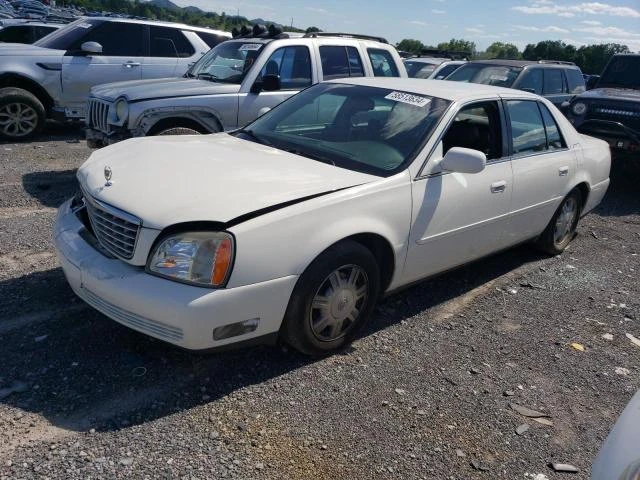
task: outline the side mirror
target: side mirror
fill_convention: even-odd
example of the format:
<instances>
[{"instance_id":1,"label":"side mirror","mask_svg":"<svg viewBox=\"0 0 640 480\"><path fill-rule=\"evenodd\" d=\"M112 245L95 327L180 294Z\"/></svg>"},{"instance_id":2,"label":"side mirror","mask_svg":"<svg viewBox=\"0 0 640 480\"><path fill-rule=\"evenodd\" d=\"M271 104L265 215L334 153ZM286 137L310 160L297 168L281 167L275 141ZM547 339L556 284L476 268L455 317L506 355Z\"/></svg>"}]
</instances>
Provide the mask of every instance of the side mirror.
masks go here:
<instances>
[{"instance_id":1,"label":"side mirror","mask_svg":"<svg viewBox=\"0 0 640 480\"><path fill-rule=\"evenodd\" d=\"M482 172L486 165L486 155L480 151L461 147L453 147L445 154L444 158L440 161L439 165L444 171L464 173L470 173L470 174Z\"/></svg>"},{"instance_id":2,"label":"side mirror","mask_svg":"<svg viewBox=\"0 0 640 480\"><path fill-rule=\"evenodd\" d=\"M279 75L270 74L262 77L262 89L265 91L276 91L281 89L281 81Z\"/></svg>"},{"instance_id":3,"label":"side mirror","mask_svg":"<svg viewBox=\"0 0 640 480\"><path fill-rule=\"evenodd\" d=\"M81 46L81 51L87 54L98 54L103 52L103 48L101 44L100 43L89 41L91 42L84 42Z\"/></svg>"},{"instance_id":4,"label":"side mirror","mask_svg":"<svg viewBox=\"0 0 640 480\"><path fill-rule=\"evenodd\" d=\"M570 102L565 100L559 105L560 110L564 112L568 110L571 105L571 103Z\"/></svg>"}]
</instances>

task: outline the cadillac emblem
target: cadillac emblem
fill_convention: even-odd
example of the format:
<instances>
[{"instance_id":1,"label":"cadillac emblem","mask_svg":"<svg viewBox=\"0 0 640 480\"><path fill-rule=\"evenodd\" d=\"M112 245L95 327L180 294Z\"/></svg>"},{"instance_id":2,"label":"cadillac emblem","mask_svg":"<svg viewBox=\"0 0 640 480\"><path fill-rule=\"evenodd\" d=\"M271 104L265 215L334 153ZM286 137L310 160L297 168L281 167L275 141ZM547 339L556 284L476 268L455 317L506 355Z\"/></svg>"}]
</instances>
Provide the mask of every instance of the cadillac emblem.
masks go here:
<instances>
[{"instance_id":1,"label":"cadillac emblem","mask_svg":"<svg viewBox=\"0 0 640 480\"><path fill-rule=\"evenodd\" d=\"M105 166L104 169L104 176L106 181L105 186L107 186L107 187L112 185L111 179L112 177L112 170L110 166Z\"/></svg>"}]
</instances>

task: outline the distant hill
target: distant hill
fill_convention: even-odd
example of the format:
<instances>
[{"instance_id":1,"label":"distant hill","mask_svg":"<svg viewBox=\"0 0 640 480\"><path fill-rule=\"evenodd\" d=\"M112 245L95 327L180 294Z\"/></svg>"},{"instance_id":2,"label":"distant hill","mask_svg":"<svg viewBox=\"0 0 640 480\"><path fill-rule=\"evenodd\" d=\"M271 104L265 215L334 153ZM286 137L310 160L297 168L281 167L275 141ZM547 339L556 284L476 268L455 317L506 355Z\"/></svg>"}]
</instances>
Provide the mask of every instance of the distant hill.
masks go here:
<instances>
[{"instance_id":1,"label":"distant hill","mask_svg":"<svg viewBox=\"0 0 640 480\"><path fill-rule=\"evenodd\" d=\"M249 20L249 24L250 23L254 25L256 24L260 24L267 25L272 24L279 27L283 27L281 26L283 25L276 22L271 21L262 19L263 18L257 18L255 19Z\"/></svg>"},{"instance_id":2,"label":"distant hill","mask_svg":"<svg viewBox=\"0 0 640 480\"><path fill-rule=\"evenodd\" d=\"M184 11L194 14L204 14L205 12L201 9L197 7L193 6L188 6L183 8Z\"/></svg>"},{"instance_id":3,"label":"distant hill","mask_svg":"<svg viewBox=\"0 0 640 480\"><path fill-rule=\"evenodd\" d=\"M148 3L158 7L163 8L169 10L182 10L182 8L177 5L169 0L150 0ZM189 8L197 8L195 7L186 7ZM199 9L198 10L199 12L203 12Z\"/></svg>"}]
</instances>

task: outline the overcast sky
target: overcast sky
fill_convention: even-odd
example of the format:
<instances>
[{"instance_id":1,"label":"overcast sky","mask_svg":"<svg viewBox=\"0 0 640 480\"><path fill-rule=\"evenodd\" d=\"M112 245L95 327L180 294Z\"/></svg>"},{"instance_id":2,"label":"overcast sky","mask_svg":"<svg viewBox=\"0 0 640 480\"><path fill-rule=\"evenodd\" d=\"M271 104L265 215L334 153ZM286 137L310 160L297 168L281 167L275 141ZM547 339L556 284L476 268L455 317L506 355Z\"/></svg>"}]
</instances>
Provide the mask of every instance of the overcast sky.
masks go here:
<instances>
[{"instance_id":1,"label":"overcast sky","mask_svg":"<svg viewBox=\"0 0 640 480\"><path fill-rule=\"evenodd\" d=\"M239 9L239 14L251 19L259 17L290 25L292 17L295 26L305 28L314 25L326 31L361 33L383 36L394 43L404 38L415 38L426 44L434 44L454 38L463 38L475 41L479 49L483 49L495 41L513 42L522 50L526 44L548 39L561 40L576 45L613 42L626 44L634 51L640 51L640 0L609 0L605 3L564 0L346 0L278 0L274 1L256 0L241 1L223 0L172 0L181 6L195 5L204 10L235 15Z\"/></svg>"}]
</instances>

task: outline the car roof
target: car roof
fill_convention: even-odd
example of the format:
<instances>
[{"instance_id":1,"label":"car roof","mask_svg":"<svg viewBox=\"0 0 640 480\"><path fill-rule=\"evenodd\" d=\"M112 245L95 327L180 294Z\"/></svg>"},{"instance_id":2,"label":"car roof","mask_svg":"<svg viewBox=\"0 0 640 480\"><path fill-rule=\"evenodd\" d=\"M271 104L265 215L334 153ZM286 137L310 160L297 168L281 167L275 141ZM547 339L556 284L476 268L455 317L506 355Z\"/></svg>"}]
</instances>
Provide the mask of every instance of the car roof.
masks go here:
<instances>
[{"instance_id":1,"label":"car roof","mask_svg":"<svg viewBox=\"0 0 640 480\"><path fill-rule=\"evenodd\" d=\"M40 27L50 27L58 29L63 27L67 24L56 23L36 22L24 22L20 23L0 24L0 30L5 29L19 27L29 27L33 26Z\"/></svg>"},{"instance_id":2,"label":"car roof","mask_svg":"<svg viewBox=\"0 0 640 480\"><path fill-rule=\"evenodd\" d=\"M248 43L264 43L264 44L277 41L284 42L294 40L298 43L315 43L320 41L328 45L334 42L338 44L344 44L349 45L355 43L360 43L378 48L389 49L394 48L389 45L390 44L378 42L374 40L360 38L341 36L330 36L314 37L306 36L295 33L285 32L286 36L264 37L254 37L250 36L246 37L239 37L233 38L227 41L232 41Z\"/></svg>"},{"instance_id":3,"label":"car roof","mask_svg":"<svg viewBox=\"0 0 640 480\"><path fill-rule=\"evenodd\" d=\"M440 57L412 57L414 58L408 58L403 60L406 62L414 62L432 64L438 64L442 63L446 61L450 61L452 59Z\"/></svg>"},{"instance_id":4,"label":"car roof","mask_svg":"<svg viewBox=\"0 0 640 480\"><path fill-rule=\"evenodd\" d=\"M552 61L547 61L543 60L539 61L521 60L499 59L490 59L486 60L474 60L467 63L472 64L480 64L515 67L525 67L531 65L536 65L540 67L554 67L577 68L576 65L568 62Z\"/></svg>"},{"instance_id":5,"label":"car roof","mask_svg":"<svg viewBox=\"0 0 640 480\"><path fill-rule=\"evenodd\" d=\"M538 100L540 96L523 91L480 84L462 82L409 78L389 77L385 78L377 77L354 77L331 80L326 83L339 83L375 87L431 96L453 101L477 97L481 98L489 96L497 97L501 95L507 95L511 97L516 93L519 97Z\"/></svg>"},{"instance_id":6,"label":"car roof","mask_svg":"<svg viewBox=\"0 0 640 480\"><path fill-rule=\"evenodd\" d=\"M229 37L232 35L228 32L202 27L193 26L181 23L147 20L112 17L84 17L83 20L100 20L110 22L131 23L149 25L155 25L191 31L197 31L222 35Z\"/></svg>"}]
</instances>

